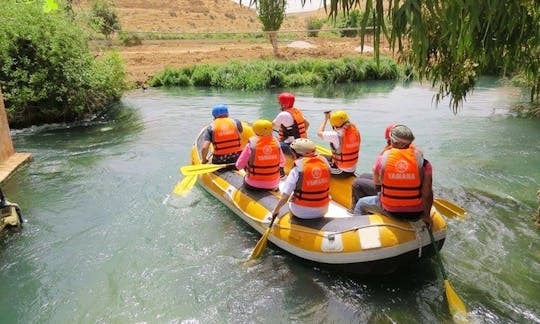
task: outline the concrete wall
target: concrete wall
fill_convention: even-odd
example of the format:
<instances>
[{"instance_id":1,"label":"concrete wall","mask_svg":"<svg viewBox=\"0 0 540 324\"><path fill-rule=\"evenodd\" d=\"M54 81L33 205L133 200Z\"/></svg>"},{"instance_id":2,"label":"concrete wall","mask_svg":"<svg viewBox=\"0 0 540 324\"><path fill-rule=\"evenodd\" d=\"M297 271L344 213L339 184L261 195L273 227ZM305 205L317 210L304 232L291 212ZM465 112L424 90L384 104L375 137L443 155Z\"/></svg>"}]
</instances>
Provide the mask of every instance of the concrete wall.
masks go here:
<instances>
[{"instance_id":1,"label":"concrete wall","mask_svg":"<svg viewBox=\"0 0 540 324\"><path fill-rule=\"evenodd\" d=\"M5 109L3 96L0 90L0 163L4 162L11 156L15 154L15 152L11 138L10 131L8 123L7 116Z\"/></svg>"}]
</instances>

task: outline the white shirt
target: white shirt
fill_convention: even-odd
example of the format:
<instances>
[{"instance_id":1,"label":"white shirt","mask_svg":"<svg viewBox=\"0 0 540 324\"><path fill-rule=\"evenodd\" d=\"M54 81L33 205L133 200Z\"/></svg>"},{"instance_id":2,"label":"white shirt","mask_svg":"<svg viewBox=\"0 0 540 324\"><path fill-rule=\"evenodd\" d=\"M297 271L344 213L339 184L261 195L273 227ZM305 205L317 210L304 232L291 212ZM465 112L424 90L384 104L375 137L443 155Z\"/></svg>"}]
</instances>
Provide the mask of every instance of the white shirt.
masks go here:
<instances>
[{"instance_id":1,"label":"white shirt","mask_svg":"<svg viewBox=\"0 0 540 324\"><path fill-rule=\"evenodd\" d=\"M298 205L291 201L288 205L290 212L299 218L308 219L312 219L322 217L327 213L328 209L328 205L321 207L310 207ZM280 184L280 188L281 194L291 195L293 193L299 178L299 172L297 167L293 167L290 171L285 181Z\"/></svg>"},{"instance_id":2,"label":"white shirt","mask_svg":"<svg viewBox=\"0 0 540 324\"><path fill-rule=\"evenodd\" d=\"M289 128L294 124L294 120L292 116L289 112L283 111L281 111L276 117L273 121L273 124L280 126L281 125L287 128ZM293 140L294 142L294 136L290 136L283 141L286 143L292 143Z\"/></svg>"}]
</instances>

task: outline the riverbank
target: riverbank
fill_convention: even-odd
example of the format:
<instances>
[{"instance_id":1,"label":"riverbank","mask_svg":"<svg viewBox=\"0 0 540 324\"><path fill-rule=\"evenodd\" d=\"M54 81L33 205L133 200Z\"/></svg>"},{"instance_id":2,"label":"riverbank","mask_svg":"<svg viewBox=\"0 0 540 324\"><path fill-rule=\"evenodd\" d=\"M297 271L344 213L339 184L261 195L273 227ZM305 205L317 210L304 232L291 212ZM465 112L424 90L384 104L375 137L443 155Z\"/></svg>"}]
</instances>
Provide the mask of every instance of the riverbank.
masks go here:
<instances>
[{"instance_id":1,"label":"riverbank","mask_svg":"<svg viewBox=\"0 0 540 324\"><path fill-rule=\"evenodd\" d=\"M190 39L142 40L142 44L134 46L123 46L117 40L112 48L120 53L125 62L129 81L139 85L144 84L151 76L167 67L181 68L204 63L219 64L234 60L244 61L274 58L271 45L267 38L261 36L262 26L254 9L246 6L246 1L242 7L233 1L222 1L218 7L213 0L203 0L191 1L181 0L173 2L153 0L141 1L116 0L115 6L123 31L127 33L143 33L168 38L172 35L189 35ZM360 45L360 38L341 38L334 34L326 32L319 34L320 37L307 37L307 22L312 19L327 19L327 13L322 9L315 11L287 14L280 29L279 55L281 60L293 60L305 58L335 59L345 56L363 55L372 56L371 52L366 51L362 54L356 50ZM99 56L109 49L103 44L96 42L90 45L95 55ZM208 35L230 33L232 38L224 39L212 39ZM312 47L287 47L298 41L308 42ZM78 4L80 9L89 8L89 0L83 0ZM327 31L333 27L330 23L325 23L322 29ZM390 54L385 48L381 48L382 54ZM372 46L371 39L366 39L366 45ZM239 33L247 37L238 38Z\"/></svg>"}]
</instances>

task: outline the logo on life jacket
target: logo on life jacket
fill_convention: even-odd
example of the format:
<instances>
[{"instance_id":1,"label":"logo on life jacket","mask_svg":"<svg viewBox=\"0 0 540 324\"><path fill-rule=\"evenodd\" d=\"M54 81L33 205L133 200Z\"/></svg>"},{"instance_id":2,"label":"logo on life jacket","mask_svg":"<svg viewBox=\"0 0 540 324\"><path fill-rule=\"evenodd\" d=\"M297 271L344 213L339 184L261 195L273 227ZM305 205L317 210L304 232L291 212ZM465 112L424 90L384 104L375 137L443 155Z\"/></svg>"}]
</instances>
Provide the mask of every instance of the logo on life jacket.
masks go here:
<instances>
[{"instance_id":1,"label":"logo on life jacket","mask_svg":"<svg viewBox=\"0 0 540 324\"><path fill-rule=\"evenodd\" d=\"M263 161L270 160L279 159L279 156L276 154L272 154L273 152L273 148L269 145L265 145L262 149L263 154L257 155L256 159L259 161Z\"/></svg>"},{"instance_id":2,"label":"logo on life jacket","mask_svg":"<svg viewBox=\"0 0 540 324\"><path fill-rule=\"evenodd\" d=\"M408 162L402 159L396 162L396 171L398 171L400 173L404 173L408 168Z\"/></svg>"},{"instance_id":3,"label":"logo on life jacket","mask_svg":"<svg viewBox=\"0 0 540 324\"><path fill-rule=\"evenodd\" d=\"M388 178L391 179L401 180L400 179L412 180L416 179L416 174L413 172L406 172L408 169L409 165L407 161L402 159L396 162L395 166L395 170L398 173L394 172L389 172L388 174Z\"/></svg>"},{"instance_id":4,"label":"logo on life jacket","mask_svg":"<svg viewBox=\"0 0 540 324\"><path fill-rule=\"evenodd\" d=\"M312 186L324 184L329 182L328 179L324 178L325 179L321 179L322 174L322 170L318 167L314 167L311 171L312 179L307 181L307 185L310 186Z\"/></svg>"}]
</instances>

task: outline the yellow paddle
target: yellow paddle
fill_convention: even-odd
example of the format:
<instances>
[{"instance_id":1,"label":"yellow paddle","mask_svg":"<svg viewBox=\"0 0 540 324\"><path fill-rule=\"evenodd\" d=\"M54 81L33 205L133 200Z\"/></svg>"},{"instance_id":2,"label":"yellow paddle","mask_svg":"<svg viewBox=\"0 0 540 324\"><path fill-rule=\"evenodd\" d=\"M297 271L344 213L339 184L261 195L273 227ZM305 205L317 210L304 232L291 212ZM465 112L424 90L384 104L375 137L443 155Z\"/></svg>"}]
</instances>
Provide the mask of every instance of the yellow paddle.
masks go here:
<instances>
[{"instance_id":1,"label":"yellow paddle","mask_svg":"<svg viewBox=\"0 0 540 324\"><path fill-rule=\"evenodd\" d=\"M326 148L319 145L316 145L316 149L318 153L329 156L332 156L332 154L331 150Z\"/></svg>"},{"instance_id":2,"label":"yellow paddle","mask_svg":"<svg viewBox=\"0 0 540 324\"><path fill-rule=\"evenodd\" d=\"M189 191L195 184L197 180L197 176L195 175L189 175L191 176L186 176L182 181L177 184L173 190L173 193L180 196L185 196Z\"/></svg>"},{"instance_id":3,"label":"yellow paddle","mask_svg":"<svg viewBox=\"0 0 540 324\"><path fill-rule=\"evenodd\" d=\"M256 245L249 258L248 261L260 257L267 244L268 237L276 217L272 216L271 222L263 235Z\"/></svg>"},{"instance_id":4,"label":"yellow paddle","mask_svg":"<svg viewBox=\"0 0 540 324\"><path fill-rule=\"evenodd\" d=\"M213 172L226 167L234 165L235 164L195 164L197 165L192 165L182 166L180 169L182 174L186 176L197 175L209 173Z\"/></svg>"},{"instance_id":5,"label":"yellow paddle","mask_svg":"<svg viewBox=\"0 0 540 324\"><path fill-rule=\"evenodd\" d=\"M440 256L438 247L430 228L427 228L433 247L435 250L436 257L443 277L445 290L450 313L456 322L466 322L466 318L467 314L466 306L451 286L449 281Z\"/></svg>"},{"instance_id":6,"label":"yellow paddle","mask_svg":"<svg viewBox=\"0 0 540 324\"><path fill-rule=\"evenodd\" d=\"M433 204L439 212L447 217L452 218L464 219L466 216L466 210L459 206L445 199L441 198L434 198Z\"/></svg>"}]
</instances>

